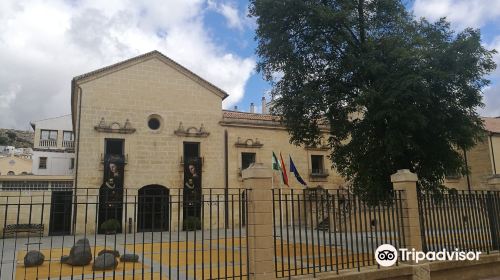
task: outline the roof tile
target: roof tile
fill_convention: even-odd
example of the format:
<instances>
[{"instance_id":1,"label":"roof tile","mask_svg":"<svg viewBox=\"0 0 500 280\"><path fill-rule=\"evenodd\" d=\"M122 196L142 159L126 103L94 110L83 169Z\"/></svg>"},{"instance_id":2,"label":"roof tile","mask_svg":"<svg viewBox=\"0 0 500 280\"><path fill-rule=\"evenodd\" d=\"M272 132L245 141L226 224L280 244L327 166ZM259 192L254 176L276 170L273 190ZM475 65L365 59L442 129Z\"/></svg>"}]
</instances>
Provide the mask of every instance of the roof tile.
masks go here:
<instances>
[{"instance_id":1,"label":"roof tile","mask_svg":"<svg viewBox=\"0 0 500 280\"><path fill-rule=\"evenodd\" d=\"M223 110L223 118L238 119L252 120L269 121L280 121L280 117L268 114L251 113L234 111L227 110Z\"/></svg>"}]
</instances>

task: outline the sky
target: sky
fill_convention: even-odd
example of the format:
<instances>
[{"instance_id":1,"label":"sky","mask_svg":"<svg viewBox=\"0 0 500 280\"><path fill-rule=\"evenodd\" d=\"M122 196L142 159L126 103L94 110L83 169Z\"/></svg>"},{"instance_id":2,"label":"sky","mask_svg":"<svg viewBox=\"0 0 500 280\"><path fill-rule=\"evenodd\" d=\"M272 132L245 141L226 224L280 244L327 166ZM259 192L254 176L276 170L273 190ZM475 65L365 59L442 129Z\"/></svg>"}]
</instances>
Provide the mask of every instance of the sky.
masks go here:
<instances>
[{"instance_id":1,"label":"sky","mask_svg":"<svg viewBox=\"0 0 500 280\"><path fill-rule=\"evenodd\" d=\"M248 111L252 101L260 112L260 99L272 88L255 69L258 58L255 53L257 43L254 39L256 24L255 20L248 17L248 1L240 0L66 0L1 0L0 5L0 128L30 129L29 122L70 113L70 86L72 77L154 50L158 50L229 93L229 97L222 103L224 108L231 109L237 106L240 111ZM488 48L500 50L500 0L410 0L408 6L417 17L425 17L432 21L446 16L456 31L469 27L481 28L483 44ZM482 116L500 116L500 68L489 76L493 83L483 91L485 107L480 109ZM500 65L500 54L496 54L495 61Z\"/></svg>"}]
</instances>

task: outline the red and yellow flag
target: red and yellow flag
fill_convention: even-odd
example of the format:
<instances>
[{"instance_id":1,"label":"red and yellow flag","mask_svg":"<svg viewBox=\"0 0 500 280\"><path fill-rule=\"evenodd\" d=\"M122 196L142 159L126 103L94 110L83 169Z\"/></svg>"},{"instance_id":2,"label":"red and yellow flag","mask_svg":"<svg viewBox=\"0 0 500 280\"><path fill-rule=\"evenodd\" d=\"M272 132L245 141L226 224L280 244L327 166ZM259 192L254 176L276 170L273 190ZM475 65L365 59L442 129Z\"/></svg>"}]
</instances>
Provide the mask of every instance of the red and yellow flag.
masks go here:
<instances>
[{"instance_id":1,"label":"red and yellow flag","mask_svg":"<svg viewBox=\"0 0 500 280\"><path fill-rule=\"evenodd\" d=\"M289 186L288 183L288 178L286 170L286 166L285 165L280 151L280 162L282 175L283 183L288 186Z\"/></svg>"}]
</instances>

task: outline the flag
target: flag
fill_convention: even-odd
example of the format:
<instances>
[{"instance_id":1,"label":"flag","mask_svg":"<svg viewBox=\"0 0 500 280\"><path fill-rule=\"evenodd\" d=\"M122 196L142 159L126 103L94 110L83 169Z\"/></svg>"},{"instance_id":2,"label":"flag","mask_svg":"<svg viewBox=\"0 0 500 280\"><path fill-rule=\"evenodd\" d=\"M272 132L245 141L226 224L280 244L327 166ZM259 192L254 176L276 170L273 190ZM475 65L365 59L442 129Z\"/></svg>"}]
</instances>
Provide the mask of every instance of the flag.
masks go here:
<instances>
[{"instance_id":1,"label":"flag","mask_svg":"<svg viewBox=\"0 0 500 280\"><path fill-rule=\"evenodd\" d=\"M272 158L272 169L275 170L279 171L280 169L279 165L278 160L274 152L273 151Z\"/></svg>"},{"instance_id":2,"label":"flag","mask_svg":"<svg viewBox=\"0 0 500 280\"><path fill-rule=\"evenodd\" d=\"M283 183L288 186L289 186L288 183L288 179L285 165L282 157L281 153L280 151L281 168Z\"/></svg>"},{"instance_id":3,"label":"flag","mask_svg":"<svg viewBox=\"0 0 500 280\"><path fill-rule=\"evenodd\" d=\"M290 172L293 172L298 182L302 184L303 186L307 186L307 185L303 179L301 177L293 162L293 161L290 155L289 154L290 166Z\"/></svg>"}]
</instances>

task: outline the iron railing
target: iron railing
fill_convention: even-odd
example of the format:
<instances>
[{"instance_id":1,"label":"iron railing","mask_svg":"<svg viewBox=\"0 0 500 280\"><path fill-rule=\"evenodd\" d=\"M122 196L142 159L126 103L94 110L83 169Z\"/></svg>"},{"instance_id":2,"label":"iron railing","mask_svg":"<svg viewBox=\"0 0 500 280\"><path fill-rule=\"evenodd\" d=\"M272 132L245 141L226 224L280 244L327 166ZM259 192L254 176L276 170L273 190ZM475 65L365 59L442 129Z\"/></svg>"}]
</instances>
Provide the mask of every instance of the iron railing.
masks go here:
<instances>
[{"instance_id":1,"label":"iron railing","mask_svg":"<svg viewBox=\"0 0 500 280\"><path fill-rule=\"evenodd\" d=\"M361 198L345 190L333 190L317 189L309 190L273 189L273 209L274 221L276 277L289 277L298 275L313 274L320 272L335 271L354 268L358 270L364 266L377 265L373 254L378 246L384 244L391 244L397 248L405 247L405 239L403 227L402 196L402 191L395 191L387 200L375 204L373 200L369 203L364 202Z\"/></svg>"},{"instance_id":2,"label":"iron railing","mask_svg":"<svg viewBox=\"0 0 500 280\"><path fill-rule=\"evenodd\" d=\"M500 250L500 191L448 191L443 193L420 192L418 198L420 215L420 222L422 238L422 244L424 251L439 251L444 249L452 251L457 249L463 251L480 251L484 253L490 253L491 251Z\"/></svg>"},{"instance_id":3,"label":"iron railing","mask_svg":"<svg viewBox=\"0 0 500 280\"><path fill-rule=\"evenodd\" d=\"M244 189L203 189L199 196L185 195L183 189L169 189L156 185L144 190L116 190L112 194L94 189L70 188L58 191L0 191L0 230L3 234L0 243L0 279L159 279L239 279L248 278L248 243L245 224L247 220L247 201ZM139 259L136 263L122 262L117 258L117 266L106 271L92 270L99 253L103 249L115 251L122 256L126 254L138 255ZM64 255L71 255L70 250L79 240L87 238L92 256L89 264L82 266L73 266L60 261ZM41 252L46 257L42 265L31 267L23 265L26 253L33 250ZM104 227L103 222L116 219L117 223L110 222Z\"/></svg>"}]
</instances>

